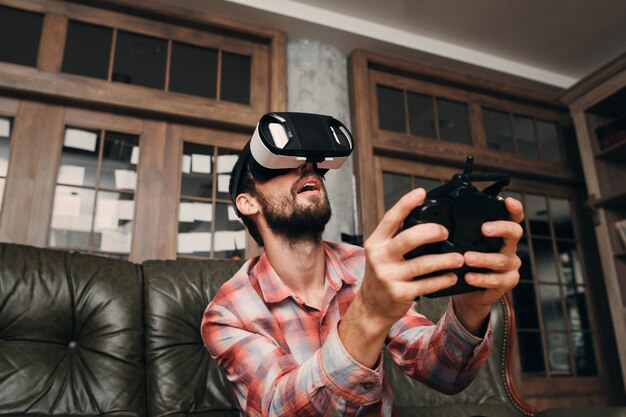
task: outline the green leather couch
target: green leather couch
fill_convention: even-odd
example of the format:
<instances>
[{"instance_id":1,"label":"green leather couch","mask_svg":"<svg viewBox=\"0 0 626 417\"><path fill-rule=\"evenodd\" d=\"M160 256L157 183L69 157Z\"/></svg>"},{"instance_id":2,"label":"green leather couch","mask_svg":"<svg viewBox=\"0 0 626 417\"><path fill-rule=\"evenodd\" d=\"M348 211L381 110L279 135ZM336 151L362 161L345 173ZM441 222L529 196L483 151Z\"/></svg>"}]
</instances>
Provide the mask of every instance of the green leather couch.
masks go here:
<instances>
[{"instance_id":1,"label":"green leather couch","mask_svg":"<svg viewBox=\"0 0 626 417\"><path fill-rule=\"evenodd\" d=\"M204 309L223 282L240 267L242 261L147 261L140 265L102 257L9 244L0 244L0 416L90 416L100 415L123 416L239 416L224 374L207 353L199 334L199 325ZM495 305L492 320L495 336L495 349L476 381L462 393L452 396L437 393L407 378L390 365L386 371L397 398L400 416L488 416L501 417L526 415L513 401L503 382L502 356L505 346L503 305ZM446 301L423 299L419 308L434 320L441 313ZM550 409L552 417L569 415ZM609 415L622 416L618 409L610 411Z\"/></svg>"}]
</instances>

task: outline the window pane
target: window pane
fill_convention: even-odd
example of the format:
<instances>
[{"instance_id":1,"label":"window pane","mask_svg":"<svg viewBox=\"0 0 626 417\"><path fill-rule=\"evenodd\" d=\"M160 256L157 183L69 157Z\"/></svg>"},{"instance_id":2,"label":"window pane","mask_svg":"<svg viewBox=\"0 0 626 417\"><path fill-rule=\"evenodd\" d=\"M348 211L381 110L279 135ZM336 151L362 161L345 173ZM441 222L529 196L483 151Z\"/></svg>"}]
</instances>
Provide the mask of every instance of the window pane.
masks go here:
<instances>
[{"instance_id":1,"label":"window pane","mask_svg":"<svg viewBox=\"0 0 626 417\"><path fill-rule=\"evenodd\" d=\"M564 242L560 241L556 243L559 256L562 283L569 285L584 285L584 281L580 261L575 243L571 242Z\"/></svg>"},{"instance_id":2,"label":"window pane","mask_svg":"<svg viewBox=\"0 0 626 417\"><path fill-rule=\"evenodd\" d=\"M439 123L440 137L443 140L459 143L471 144L471 139L468 116L468 106L464 103L437 98L436 99Z\"/></svg>"},{"instance_id":3,"label":"window pane","mask_svg":"<svg viewBox=\"0 0 626 417\"><path fill-rule=\"evenodd\" d=\"M230 200L229 187L230 175L235 164L238 158L238 151L234 151L223 149L219 149L216 163L217 179L217 192L216 194L217 198L221 198Z\"/></svg>"},{"instance_id":4,"label":"window pane","mask_svg":"<svg viewBox=\"0 0 626 417\"><path fill-rule=\"evenodd\" d=\"M535 158L537 158L537 145L535 136L533 119L521 116L514 116L514 122L515 136L518 154Z\"/></svg>"},{"instance_id":5,"label":"window pane","mask_svg":"<svg viewBox=\"0 0 626 417\"><path fill-rule=\"evenodd\" d=\"M572 373L569 358L569 348L566 333L547 333L546 336L548 348L548 361L550 368L551 374L568 375Z\"/></svg>"},{"instance_id":6,"label":"window pane","mask_svg":"<svg viewBox=\"0 0 626 417\"><path fill-rule=\"evenodd\" d=\"M519 283L513 290L512 292L516 316L517 327L521 329L539 329L539 323L537 311L536 296L535 298L534 284L530 283Z\"/></svg>"},{"instance_id":7,"label":"window pane","mask_svg":"<svg viewBox=\"0 0 626 417\"><path fill-rule=\"evenodd\" d=\"M222 52L222 59L220 93L220 99L223 100L245 104L249 104L250 100L251 56Z\"/></svg>"},{"instance_id":8,"label":"window pane","mask_svg":"<svg viewBox=\"0 0 626 417\"><path fill-rule=\"evenodd\" d=\"M182 168L181 191L181 195L188 196L211 198L212 196L213 183L212 170L214 148L211 146L200 145L191 143L184 143Z\"/></svg>"},{"instance_id":9,"label":"window pane","mask_svg":"<svg viewBox=\"0 0 626 417\"><path fill-rule=\"evenodd\" d=\"M548 220L548 212L546 200L545 196L538 195L526 194L525 199L525 215L527 216L530 227L530 233L534 235L551 236Z\"/></svg>"},{"instance_id":10,"label":"window pane","mask_svg":"<svg viewBox=\"0 0 626 417\"><path fill-rule=\"evenodd\" d=\"M114 132L106 132L103 151L102 170L100 184L100 188L118 189L135 190L136 186L136 167L138 162L139 156L138 136Z\"/></svg>"},{"instance_id":11,"label":"window pane","mask_svg":"<svg viewBox=\"0 0 626 417\"><path fill-rule=\"evenodd\" d=\"M545 373L543 351L540 332L526 332L520 331L518 334L518 342L519 346L522 371L526 373Z\"/></svg>"},{"instance_id":12,"label":"window pane","mask_svg":"<svg viewBox=\"0 0 626 417\"><path fill-rule=\"evenodd\" d=\"M214 247L214 258L239 259L243 258L245 254L246 231L244 226L239 220L230 204L216 204L215 234Z\"/></svg>"},{"instance_id":13,"label":"window pane","mask_svg":"<svg viewBox=\"0 0 626 417\"><path fill-rule=\"evenodd\" d=\"M113 32L111 28L104 27L70 20L68 26L62 69L62 72L75 74L102 79L107 79Z\"/></svg>"},{"instance_id":14,"label":"window pane","mask_svg":"<svg viewBox=\"0 0 626 417\"><path fill-rule=\"evenodd\" d=\"M558 285L539 285L541 302L544 324L545 328L551 330L565 330L565 324L562 305L561 302L561 295Z\"/></svg>"},{"instance_id":15,"label":"window pane","mask_svg":"<svg viewBox=\"0 0 626 417\"><path fill-rule=\"evenodd\" d=\"M567 286L567 294L565 299L566 303L569 323L572 330L589 330L590 326L587 311L584 289L583 287L571 286Z\"/></svg>"},{"instance_id":16,"label":"window pane","mask_svg":"<svg viewBox=\"0 0 626 417\"><path fill-rule=\"evenodd\" d=\"M95 196L95 191L81 188L58 185L55 191L49 246L79 249L89 249Z\"/></svg>"},{"instance_id":17,"label":"window pane","mask_svg":"<svg viewBox=\"0 0 626 417\"><path fill-rule=\"evenodd\" d=\"M574 238L574 233L572 217L569 201L568 199L550 198L550 208L551 216L554 227L555 236L559 238Z\"/></svg>"},{"instance_id":18,"label":"window pane","mask_svg":"<svg viewBox=\"0 0 626 417\"><path fill-rule=\"evenodd\" d=\"M592 334L579 332L572 333L572 338L575 354L576 374L582 376L589 376L598 375L591 335Z\"/></svg>"},{"instance_id":19,"label":"window pane","mask_svg":"<svg viewBox=\"0 0 626 417\"><path fill-rule=\"evenodd\" d=\"M427 192L439 186L443 183L439 180L435 180L421 177L413 177L413 188L424 188Z\"/></svg>"},{"instance_id":20,"label":"window pane","mask_svg":"<svg viewBox=\"0 0 626 417\"><path fill-rule=\"evenodd\" d=\"M98 157L100 138L98 132L80 129L70 128L65 129L64 145L62 151L62 157L58 175L57 182L61 184L95 187L97 178Z\"/></svg>"},{"instance_id":21,"label":"window pane","mask_svg":"<svg viewBox=\"0 0 626 417\"><path fill-rule=\"evenodd\" d=\"M118 31L115 52L115 59L112 80L119 82L160 89L164 88L166 61L167 51L167 41L157 38L124 31Z\"/></svg>"},{"instance_id":22,"label":"window pane","mask_svg":"<svg viewBox=\"0 0 626 417\"><path fill-rule=\"evenodd\" d=\"M551 241L542 239L533 239L532 241L537 273L537 279L541 282L557 283L558 279L556 271L556 264Z\"/></svg>"},{"instance_id":23,"label":"window pane","mask_svg":"<svg viewBox=\"0 0 626 417\"><path fill-rule=\"evenodd\" d=\"M433 97L409 92L407 94L407 98L409 117L410 134L432 138L436 138L434 115L434 104ZM398 113L403 116L404 113Z\"/></svg>"},{"instance_id":24,"label":"window pane","mask_svg":"<svg viewBox=\"0 0 626 417\"><path fill-rule=\"evenodd\" d=\"M8 171L9 153L10 147L11 125L11 120L4 118L0 118L0 177L6 177Z\"/></svg>"},{"instance_id":25,"label":"window pane","mask_svg":"<svg viewBox=\"0 0 626 417\"><path fill-rule=\"evenodd\" d=\"M209 257L211 252L212 244L211 227L213 216L213 208L211 203L186 200L181 200L179 207L179 220L177 246L177 251L179 255L189 255Z\"/></svg>"},{"instance_id":26,"label":"window pane","mask_svg":"<svg viewBox=\"0 0 626 417\"><path fill-rule=\"evenodd\" d=\"M510 121L508 113L487 109L483 109L482 112L483 116L483 120L488 148L514 153L513 140Z\"/></svg>"},{"instance_id":27,"label":"window pane","mask_svg":"<svg viewBox=\"0 0 626 417\"><path fill-rule=\"evenodd\" d=\"M131 242L134 212L134 199L132 194L105 192L98 192L94 226L94 241L93 246L95 250L99 250L107 252L129 253L131 248Z\"/></svg>"},{"instance_id":28,"label":"window pane","mask_svg":"<svg viewBox=\"0 0 626 417\"><path fill-rule=\"evenodd\" d=\"M2 61L34 67L36 67L43 20L43 14L30 12L4 6L0 6L0 61Z\"/></svg>"},{"instance_id":29,"label":"window pane","mask_svg":"<svg viewBox=\"0 0 626 417\"><path fill-rule=\"evenodd\" d=\"M379 128L382 130L387 130L404 133L407 131L405 121L404 100L403 91L398 89L377 85L378 114L379 124Z\"/></svg>"},{"instance_id":30,"label":"window pane","mask_svg":"<svg viewBox=\"0 0 626 417\"><path fill-rule=\"evenodd\" d=\"M411 180L410 176L406 175L383 172L383 181L384 203L385 211L389 210L399 199L403 195L411 190Z\"/></svg>"},{"instance_id":31,"label":"window pane","mask_svg":"<svg viewBox=\"0 0 626 417\"><path fill-rule=\"evenodd\" d=\"M542 159L550 161L560 162L561 160L560 150L558 136L558 128L557 123L541 121L537 121L537 128L541 150Z\"/></svg>"},{"instance_id":32,"label":"window pane","mask_svg":"<svg viewBox=\"0 0 626 417\"><path fill-rule=\"evenodd\" d=\"M169 90L171 91L210 98L216 98L217 78L217 60L218 54L217 50L195 46L177 42L173 42L170 69L170 75Z\"/></svg>"}]
</instances>

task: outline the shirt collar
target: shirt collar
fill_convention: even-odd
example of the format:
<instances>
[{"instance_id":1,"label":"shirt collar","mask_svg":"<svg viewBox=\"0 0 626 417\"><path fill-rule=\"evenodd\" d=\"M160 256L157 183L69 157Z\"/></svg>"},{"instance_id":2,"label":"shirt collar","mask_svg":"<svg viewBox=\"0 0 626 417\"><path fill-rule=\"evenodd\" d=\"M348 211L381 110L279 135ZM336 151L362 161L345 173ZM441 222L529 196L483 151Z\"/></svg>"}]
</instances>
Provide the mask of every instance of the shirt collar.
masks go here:
<instances>
[{"instance_id":1,"label":"shirt collar","mask_svg":"<svg viewBox=\"0 0 626 417\"><path fill-rule=\"evenodd\" d=\"M254 266L253 271L254 277L258 282L263 298L266 303L277 303L293 295L292 291L287 286L280 278L270 263L265 252L263 252ZM337 291L342 287L342 282L348 285L355 283L357 279L344 266L342 260L343 257L341 253L335 251L333 247L323 242L325 252L326 270L326 279L331 286Z\"/></svg>"}]
</instances>

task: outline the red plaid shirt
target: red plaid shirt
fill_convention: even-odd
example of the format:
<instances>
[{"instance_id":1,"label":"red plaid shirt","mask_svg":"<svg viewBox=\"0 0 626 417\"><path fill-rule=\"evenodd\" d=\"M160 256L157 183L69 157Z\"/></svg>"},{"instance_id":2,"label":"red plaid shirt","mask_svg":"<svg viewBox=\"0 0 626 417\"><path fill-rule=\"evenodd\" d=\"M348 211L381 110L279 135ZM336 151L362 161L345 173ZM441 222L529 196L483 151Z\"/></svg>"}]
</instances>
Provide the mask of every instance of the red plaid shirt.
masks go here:
<instances>
[{"instance_id":1,"label":"red plaid shirt","mask_svg":"<svg viewBox=\"0 0 626 417\"><path fill-rule=\"evenodd\" d=\"M201 327L202 338L210 353L225 370L242 410L249 416L393 416L393 394L383 375L382 354L375 369L367 368L356 361L347 353L337 333L338 323L358 291L364 273L365 259L362 248L325 242L327 275L321 311L308 306L283 283L270 264L265 254L250 260L222 287L205 311ZM491 329L482 340L468 333L457 320L450 304L436 326L413 308L389 330L387 347L394 361L404 373L438 390L448 393L460 392L472 381L489 354L492 341Z\"/></svg>"}]
</instances>

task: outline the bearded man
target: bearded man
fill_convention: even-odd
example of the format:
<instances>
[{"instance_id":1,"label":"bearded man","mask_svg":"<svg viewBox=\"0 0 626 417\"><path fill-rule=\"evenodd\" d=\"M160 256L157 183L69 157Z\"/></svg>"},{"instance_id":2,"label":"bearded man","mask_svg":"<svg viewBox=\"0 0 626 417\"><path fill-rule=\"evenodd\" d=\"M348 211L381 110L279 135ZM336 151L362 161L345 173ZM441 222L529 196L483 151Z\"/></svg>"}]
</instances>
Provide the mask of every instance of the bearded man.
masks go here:
<instances>
[{"instance_id":1,"label":"bearded man","mask_svg":"<svg viewBox=\"0 0 626 417\"><path fill-rule=\"evenodd\" d=\"M407 260L402 255L421 245L445 240L449 232L442 226L434 223L421 224L402 231L400 226L407 215L425 200L425 189L416 189L403 196L386 214L363 248L322 241L322 231L332 215L321 171L312 162L267 177L255 178L249 169L250 151L247 144L234 168L230 186L236 210L252 236L265 251L259 256L249 260L220 290L206 309L201 326L202 337L210 353L225 371L244 416L394 416L393 395L383 375L382 350L386 346L396 364L404 373L439 391L452 394L461 391L474 379L490 352L492 341L489 319L492 304L518 283L520 260L514 253L523 231L518 224L524 216L521 203L511 198L504 200L511 220L484 223L481 230L485 236L503 238L501 253L482 253L474 252L427 255ZM490 273L469 273L464 277L468 283L485 290L451 296L447 310L436 325L415 310L414 298L453 286L458 278L452 273L431 274L465 265L489 269ZM420 275L430 276L415 280Z\"/></svg>"}]
</instances>

